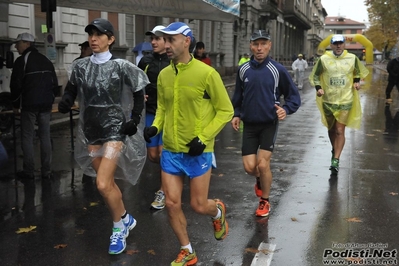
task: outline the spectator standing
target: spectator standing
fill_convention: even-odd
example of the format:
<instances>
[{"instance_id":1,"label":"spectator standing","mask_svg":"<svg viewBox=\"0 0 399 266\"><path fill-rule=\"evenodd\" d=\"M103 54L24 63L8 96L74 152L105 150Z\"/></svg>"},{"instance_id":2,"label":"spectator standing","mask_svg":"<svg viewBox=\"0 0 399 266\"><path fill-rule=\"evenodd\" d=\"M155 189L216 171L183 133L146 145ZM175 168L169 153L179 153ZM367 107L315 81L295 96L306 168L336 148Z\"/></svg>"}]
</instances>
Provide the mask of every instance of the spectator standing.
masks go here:
<instances>
[{"instance_id":1,"label":"spectator standing","mask_svg":"<svg viewBox=\"0 0 399 266\"><path fill-rule=\"evenodd\" d=\"M360 88L360 80L366 77L369 72L357 56L345 50L345 37L342 35L333 35L330 41L332 51L328 51L319 58L315 65L309 78L311 85L314 86L317 92L316 102L321 113L323 124L328 128L328 134L332 148L331 153L332 153L330 170L333 174L337 174L339 170L339 159L345 143L345 127L360 128L361 110L358 92Z\"/></svg>"},{"instance_id":2,"label":"spectator standing","mask_svg":"<svg viewBox=\"0 0 399 266\"><path fill-rule=\"evenodd\" d=\"M196 43L194 54L195 59L199 60L205 63L210 66L211 66L211 60L207 55L205 51L205 44L202 42L200 41Z\"/></svg>"},{"instance_id":3,"label":"spectator standing","mask_svg":"<svg viewBox=\"0 0 399 266\"><path fill-rule=\"evenodd\" d=\"M303 59L303 55L302 54L298 54L298 58L292 63L292 69L295 73L296 81L298 85L298 89L300 89L300 91L303 87L303 83L305 74L305 71L308 67L307 61Z\"/></svg>"},{"instance_id":4,"label":"spectator standing","mask_svg":"<svg viewBox=\"0 0 399 266\"><path fill-rule=\"evenodd\" d=\"M87 25L84 31L88 33L88 40L93 51L92 56L75 61L70 78L66 87L65 92L58 106L60 113L68 113L77 96L80 110L77 141L75 152L75 158L83 169L92 166L97 173L96 180L97 188L109 209L113 220L113 227L110 239L109 254L118 254L124 251L126 247L126 239L137 222L131 215L127 213L122 198L122 193L115 181L115 173L118 166L122 170L125 179L133 183L138 179L145 160L145 146L141 137L136 134L141 118L141 114L144 108L144 88L149 82L144 72L129 61L115 58L110 51L115 41L115 32L111 23L107 19L97 18Z\"/></svg>"},{"instance_id":5,"label":"spectator standing","mask_svg":"<svg viewBox=\"0 0 399 266\"><path fill-rule=\"evenodd\" d=\"M386 104L385 107L385 112L384 110L386 120L385 121L385 129L383 133L384 135L388 135L391 134L395 136L396 134L396 137L398 132L399 126L399 111L396 112L394 116L392 116L390 109L390 104Z\"/></svg>"},{"instance_id":6,"label":"spectator standing","mask_svg":"<svg viewBox=\"0 0 399 266\"><path fill-rule=\"evenodd\" d=\"M15 43L16 49L21 56L16 59L10 80L11 98L14 109L14 113L21 113L21 142L23 154L23 171L18 173L18 177L23 178L34 179L35 166L34 161L35 156L34 151L35 124L37 121L38 127L38 135L40 142L41 177L49 180L52 176L51 168L52 156L52 149L50 131L51 110L55 97L54 93L58 87L58 82L53 63L44 55L38 52L34 44L35 42L34 36L29 33L22 33L17 36Z\"/></svg>"},{"instance_id":7,"label":"spectator standing","mask_svg":"<svg viewBox=\"0 0 399 266\"><path fill-rule=\"evenodd\" d=\"M272 173L270 167L271 158L277 135L279 120L283 120L288 115L296 112L300 106L301 100L297 89L285 67L270 58L269 53L272 45L269 33L264 30L257 30L251 35L250 42L250 49L253 55L250 62L239 67L237 75L235 89L232 101L234 108L234 117L231 122L233 129L239 130L240 122L243 121L242 152L242 158L245 171L252 176L256 177L255 190L256 195L260 198L258 207L255 213L256 216L265 217L269 215L270 209L269 197L272 180ZM280 107L280 97L284 95L284 105Z\"/></svg>"},{"instance_id":8,"label":"spectator standing","mask_svg":"<svg viewBox=\"0 0 399 266\"><path fill-rule=\"evenodd\" d=\"M93 55L92 54L92 49L91 49L88 41L86 41L84 42L79 44L81 52L80 56L75 59L74 60L74 61L85 57Z\"/></svg>"},{"instance_id":9,"label":"spectator standing","mask_svg":"<svg viewBox=\"0 0 399 266\"><path fill-rule=\"evenodd\" d=\"M146 95L145 96L146 100L145 104L146 108L146 117L145 126L150 127L154 120L157 107L157 79L160 71L164 68L170 65L170 60L166 53L164 37L156 36L154 32L166 28L160 24L151 30L146 32L146 35L150 37L153 50L152 54L145 55L140 61L138 65L147 75L150 82L147 86L145 90ZM155 163L159 163L163 145L162 140L162 132L159 132L156 136L152 137L147 145L147 155L150 161ZM155 209L163 209L165 206L165 195L162 186L162 179L161 181L161 187L155 194L154 200L151 204L151 207Z\"/></svg>"},{"instance_id":10,"label":"spectator standing","mask_svg":"<svg viewBox=\"0 0 399 266\"><path fill-rule=\"evenodd\" d=\"M386 102L388 103L392 103L391 93L395 85L399 92L399 57L397 57L390 60L387 65L388 77L388 84L386 88Z\"/></svg>"},{"instance_id":11,"label":"spectator standing","mask_svg":"<svg viewBox=\"0 0 399 266\"><path fill-rule=\"evenodd\" d=\"M194 59L189 51L190 43L192 39L192 30L183 22L174 22L162 30L157 31L156 35L165 37L165 46L168 56L172 61L171 65L163 69L158 76L158 103L155 119L152 125L144 129L144 136L147 141L163 129L163 148L160 162L162 171L162 183L166 197L166 207L170 224L181 245L180 252L177 257L171 264L172 266L183 265L194 265L197 261L197 257L189 239L187 229L187 221L182 208L182 196L184 176L188 176L190 185L190 203L193 210L198 213L212 217L215 238L220 241L228 235L228 226L225 216L225 204L220 200L208 199L208 192L210 184L212 159L215 137L232 117L233 111L229 97L219 74L215 69Z\"/></svg>"},{"instance_id":12,"label":"spectator standing","mask_svg":"<svg viewBox=\"0 0 399 266\"><path fill-rule=\"evenodd\" d=\"M238 67L239 66L249 61L250 61L250 54L248 53L244 53L244 54L241 58L238 63Z\"/></svg>"}]
</instances>

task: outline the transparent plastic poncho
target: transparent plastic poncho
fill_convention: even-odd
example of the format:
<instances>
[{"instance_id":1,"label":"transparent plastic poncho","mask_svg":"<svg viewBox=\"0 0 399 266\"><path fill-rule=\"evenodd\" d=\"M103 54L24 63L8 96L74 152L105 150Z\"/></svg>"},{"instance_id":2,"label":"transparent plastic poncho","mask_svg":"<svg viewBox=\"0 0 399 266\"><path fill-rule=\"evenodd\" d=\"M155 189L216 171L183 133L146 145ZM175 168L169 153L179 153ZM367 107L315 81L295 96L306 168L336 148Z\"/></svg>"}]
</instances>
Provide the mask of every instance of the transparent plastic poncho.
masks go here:
<instances>
[{"instance_id":1,"label":"transparent plastic poncho","mask_svg":"<svg viewBox=\"0 0 399 266\"><path fill-rule=\"evenodd\" d=\"M89 57L73 62L70 82L78 88L77 98L79 107L79 119L74 151L76 161L87 175L96 176L92 167L92 162L95 157L104 157L115 160L117 167L114 178L124 179L133 184L137 183L140 176L146 160L146 147L143 135L145 117L142 117L136 134L132 136L123 135L123 125L130 120L131 112L133 108L133 93L144 89L149 82L145 73L129 61L122 59L113 59L101 64L94 64ZM93 145L101 148L88 150Z\"/></svg>"},{"instance_id":2,"label":"transparent plastic poncho","mask_svg":"<svg viewBox=\"0 0 399 266\"><path fill-rule=\"evenodd\" d=\"M337 58L331 51L326 52L317 62L312 71L309 77L310 84L313 86L320 85L324 92L322 97L316 97L316 102L321 114L322 123L329 129L333 126L333 121L326 116L326 111L333 115L337 122L344 124L348 127L357 129L360 128L362 113L358 91L353 86L353 79L358 78L363 79L370 73L360 60L354 55L344 50L343 54ZM322 73L317 76L316 71L322 67Z\"/></svg>"}]
</instances>

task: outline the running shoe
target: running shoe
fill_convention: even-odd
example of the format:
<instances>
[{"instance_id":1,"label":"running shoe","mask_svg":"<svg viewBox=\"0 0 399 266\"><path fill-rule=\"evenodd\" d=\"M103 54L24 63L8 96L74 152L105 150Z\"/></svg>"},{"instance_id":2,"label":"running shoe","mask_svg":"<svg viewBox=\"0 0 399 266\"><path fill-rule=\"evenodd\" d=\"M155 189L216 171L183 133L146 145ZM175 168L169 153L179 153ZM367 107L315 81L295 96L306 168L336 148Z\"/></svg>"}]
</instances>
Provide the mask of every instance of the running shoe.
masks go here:
<instances>
[{"instance_id":1,"label":"running shoe","mask_svg":"<svg viewBox=\"0 0 399 266\"><path fill-rule=\"evenodd\" d=\"M163 191L162 190L158 190L155 194L155 196L154 200L151 204L151 207L158 210L163 209L165 206L165 195Z\"/></svg>"},{"instance_id":2,"label":"running shoe","mask_svg":"<svg viewBox=\"0 0 399 266\"><path fill-rule=\"evenodd\" d=\"M227 236L228 232L228 224L225 218L225 206L223 202L218 199L215 199L215 200L217 207L221 212L221 217L218 219L213 219L214 233L215 239L218 240L222 240Z\"/></svg>"},{"instance_id":3,"label":"running shoe","mask_svg":"<svg viewBox=\"0 0 399 266\"><path fill-rule=\"evenodd\" d=\"M256 177L256 181L254 189L255 189L255 193L257 197L261 197L262 196L262 192L260 182L260 178L258 177Z\"/></svg>"},{"instance_id":4,"label":"running shoe","mask_svg":"<svg viewBox=\"0 0 399 266\"><path fill-rule=\"evenodd\" d=\"M191 254L188 249L181 249L180 252L175 260L171 262L171 266L181 266L192 265L196 264L198 259L197 258L196 253L193 249L193 251Z\"/></svg>"},{"instance_id":5,"label":"running shoe","mask_svg":"<svg viewBox=\"0 0 399 266\"><path fill-rule=\"evenodd\" d=\"M255 213L257 217L265 217L269 215L270 209L271 209L270 204L268 201L262 199L259 201L259 205Z\"/></svg>"},{"instance_id":6,"label":"running shoe","mask_svg":"<svg viewBox=\"0 0 399 266\"><path fill-rule=\"evenodd\" d=\"M339 159L335 158L334 157L331 161L331 165L329 169L330 170L334 173L338 173L339 169Z\"/></svg>"},{"instance_id":7,"label":"running shoe","mask_svg":"<svg viewBox=\"0 0 399 266\"><path fill-rule=\"evenodd\" d=\"M126 239L129 235L129 231L133 229L136 226L137 222L132 216L133 215L127 214L129 218L129 221L126 223L124 223L125 227L123 232L125 236Z\"/></svg>"},{"instance_id":8,"label":"running shoe","mask_svg":"<svg viewBox=\"0 0 399 266\"><path fill-rule=\"evenodd\" d=\"M113 228L113 232L110 238L109 254L119 254L123 252L125 250L126 246L126 237L124 232L125 231L119 228Z\"/></svg>"}]
</instances>

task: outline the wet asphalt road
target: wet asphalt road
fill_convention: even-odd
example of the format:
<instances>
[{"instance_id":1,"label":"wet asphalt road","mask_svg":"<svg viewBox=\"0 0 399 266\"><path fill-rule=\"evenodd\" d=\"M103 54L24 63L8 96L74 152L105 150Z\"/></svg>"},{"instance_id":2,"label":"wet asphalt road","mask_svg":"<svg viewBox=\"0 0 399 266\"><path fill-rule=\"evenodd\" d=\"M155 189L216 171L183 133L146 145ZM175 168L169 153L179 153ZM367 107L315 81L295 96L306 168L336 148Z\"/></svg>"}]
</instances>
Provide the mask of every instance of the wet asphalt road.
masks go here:
<instances>
[{"instance_id":1,"label":"wet asphalt road","mask_svg":"<svg viewBox=\"0 0 399 266\"><path fill-rule=\"evenodd\" d=\"M222 199L226 205L230 231L227 239L217 242L214 238L210 218L195 214L190 208L187 182L184 188L183 199L190 239L199 259L197 265L232 265L314 266L327 265L333 261L331 256L323 260L323 254L342 255L342 265L379 265L377 261L361 264L354 254L340 254L351 250L350 245L357 247L351 251L372 250L376 247L386 252L386 259L397 259L394 249L399 247L398 217L399 205L399 157L398 132L394 129L384 132L387 124L399 110L399 96L396 88L392 94L394 102L389 106L385 105L386 72L375 66L369 68L370 74L361 92L361 100L364 114L361 128L357 130L346 129L346 144L340 160L340 171L338 177L330 177L329 167L331 154L327 131L321 124L319 112L315 104L315 92L306 80L305 87L301 91L302 105L298 112L280 123L276 147L272 157L273 184L270 198L272 209L269 219L254 217L258 200L253 191L254 179L244 172L241 160L241 134L233 131L229 123L218 136L215 150L218 166L213 172L209 197ZM111 256L107 252L112 223L109 213L97 191L91 178L82 183L82 172L75 164L71 150L68 122L52 126L52 135L55 146L53 162L54 180L17 181L13 179L13 153L9 165L1 171L0 194L1 225L0 232L0 265L169 265L179 252L179 244L168 224L166 210L152 211L148 208L159 185L159 166L150 162L146 164L139 183L134 186L119 181L127 210L139 221L126 241L128 245L125 253ZM17 234L17 229L36 225L32 232ZM17 167L21 167L21 157L18 151ZM389 265L397 265L397 261L392 260ZM369 256L370 261L379 257ZM233 88L228 86L230 94Z\"/></svg>"}]
</instances>

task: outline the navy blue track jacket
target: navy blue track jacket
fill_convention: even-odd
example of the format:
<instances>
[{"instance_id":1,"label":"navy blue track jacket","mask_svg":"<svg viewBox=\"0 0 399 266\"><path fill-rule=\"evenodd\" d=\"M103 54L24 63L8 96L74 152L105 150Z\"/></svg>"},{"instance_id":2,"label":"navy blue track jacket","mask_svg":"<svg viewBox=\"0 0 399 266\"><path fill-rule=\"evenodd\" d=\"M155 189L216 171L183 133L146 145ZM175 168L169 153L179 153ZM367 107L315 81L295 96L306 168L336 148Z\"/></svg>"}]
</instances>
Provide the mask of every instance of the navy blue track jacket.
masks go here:
<instances>
[{"instance_id":1,"label":"navy blue track jacket","mask_svg":"<svg viewBox=\"0 0 399 266\"><path fill-rule=\"evenodd\" d=\"M288 115L295 113L301 104L299 92L286 68L268 57L261 63L254 60L252 55L251 60L239 66L236 82L235 91L232 100L234 111L234 117L239 117L245 123L271 123L277 120L275 104L280 105L280 97L284 95L284 102L283 107Z\"/></svg>"}]
</instances>

